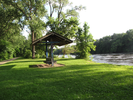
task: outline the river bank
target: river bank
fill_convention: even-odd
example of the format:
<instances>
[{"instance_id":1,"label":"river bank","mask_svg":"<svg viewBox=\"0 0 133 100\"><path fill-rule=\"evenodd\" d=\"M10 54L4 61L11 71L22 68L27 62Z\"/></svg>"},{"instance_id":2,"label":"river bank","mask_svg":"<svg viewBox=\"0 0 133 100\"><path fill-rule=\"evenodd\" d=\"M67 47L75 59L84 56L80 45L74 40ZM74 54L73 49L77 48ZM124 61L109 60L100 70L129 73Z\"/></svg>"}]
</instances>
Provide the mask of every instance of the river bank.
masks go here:
<instances>
[{"instance_id":1,"label":"river bank","mask_svg":"<svg viewBox=\"0 0 133 100\"><path fill-rule=\"evenodd\" d=\"M93 59L91 60L98 63L106 63L110 64L123 65L133 65L133 53L112 53L110 54L92 54ZM75 55L71 55L67 56L69 55L64 55L64 56L65 58L69 58L70 57L74 58L77 56ZM62 55L57 56L61 58L63 55Z\"/></svg>"}]
</instances>

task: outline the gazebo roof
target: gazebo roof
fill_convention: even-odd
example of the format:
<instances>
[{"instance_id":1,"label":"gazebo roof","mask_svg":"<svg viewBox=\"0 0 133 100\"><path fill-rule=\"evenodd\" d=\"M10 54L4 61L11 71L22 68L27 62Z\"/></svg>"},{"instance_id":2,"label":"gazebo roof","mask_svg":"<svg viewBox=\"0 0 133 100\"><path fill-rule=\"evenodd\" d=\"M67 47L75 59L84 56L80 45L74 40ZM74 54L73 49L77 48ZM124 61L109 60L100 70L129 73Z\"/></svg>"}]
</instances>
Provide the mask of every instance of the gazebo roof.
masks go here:
<instances>
[{"instance_id":1,"label":"gazebo roof","mask_svg":"<svg viewBox=\"0 0 133 100\"><path fill-rule=\"evenodd\" d=\"M52 32L48 34L32 42L32 45L35 45L39 43L46 43L46 41L49 42L53 43L53 45L57 45L60 46L68 44L73 42L73 41L61 35L54 32Z\"/></svg>"}]
</instances>

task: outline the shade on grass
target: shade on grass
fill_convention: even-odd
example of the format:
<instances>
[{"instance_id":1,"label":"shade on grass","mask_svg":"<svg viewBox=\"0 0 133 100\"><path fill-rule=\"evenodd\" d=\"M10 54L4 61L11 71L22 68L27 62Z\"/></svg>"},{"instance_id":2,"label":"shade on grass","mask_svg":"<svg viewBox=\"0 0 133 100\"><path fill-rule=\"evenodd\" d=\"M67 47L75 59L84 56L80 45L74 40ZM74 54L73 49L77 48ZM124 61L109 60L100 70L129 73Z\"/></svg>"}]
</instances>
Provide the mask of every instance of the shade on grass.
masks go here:
<instances>
[{"instance_id":1,"label":"shade on grass","mask_svg":"<svg viewBox=\"0 0 133 100\"><path fill-rule=\"evenodd\" d=\"M21 59L18 59L0 66L0 100L132 100L133 98L133 66L123 66L104 64L97 63L86 61L82 59L57 59L57 63L61 63L67 65L63 67L47 68L42 69L36 68L29 68L29 65L37 64L41 64L44 59L25 59L19 58Z\"/></svg>"}]
</instances>

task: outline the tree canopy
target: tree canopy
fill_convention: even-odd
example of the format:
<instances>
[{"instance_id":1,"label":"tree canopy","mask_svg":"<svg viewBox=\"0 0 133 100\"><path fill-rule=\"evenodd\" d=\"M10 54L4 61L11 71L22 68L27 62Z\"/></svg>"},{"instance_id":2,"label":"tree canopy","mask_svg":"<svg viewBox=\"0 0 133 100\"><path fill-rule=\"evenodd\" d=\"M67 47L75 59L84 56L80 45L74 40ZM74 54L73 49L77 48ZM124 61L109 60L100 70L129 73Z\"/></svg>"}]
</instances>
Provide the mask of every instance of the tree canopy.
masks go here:
<instances>
[{"instance_id":1,"label":"tree canopy","mask_svg":"<svg viewBox=\"0 0 133 100\"><path fill-rule=\"evenodd\" d=\"M70 38L74 37L76 32L78 28L79 23L78 22L78 18L77 18L79 14L80 9L81 10L86 8L82 6L78 6L72 7L72 3L69 2L69 0L47 0L47 5L49 9L49 14L46 16L47 20L48 20L46 26L47 24L47 27L51 30L49 31L55 32L64 36L68 38Z\"/></svg>"},{"instance_id":2,"label":"tree canopy","mask_svg":"<svg viewBox=\"0 0 133 100\"><path fill-rule=\"evenodd\" d=\"M93 37L91 33L89 33L89 25L88 27L87 23L84 23L83 29L79 27L78 30L78 32L76 34L76 45L78 49L79 53L78 57L81 58L89 58L89 53L92 51L90 50L95 50L95 46L96 47L94 44L95 40L94 41Z\"/></svg>"},{"instance_id":3,"label":"tree canopy","mask_svg":"<svg viewBox=\"0 0 133 100\"><path fill-rule=\"evenodd\" d=\"M96 45L96 51L92 51L92 53L100 53L98 54L105 53L119 53L132 52L133 50L133 44L132 46L133 42L133 30L131 30L133 29L129 30L125 33L120 33L118 34L114 33L114 34L110 36L106 36L102 38L97 40L94 44Z\"/></svg>"}]
</instances>

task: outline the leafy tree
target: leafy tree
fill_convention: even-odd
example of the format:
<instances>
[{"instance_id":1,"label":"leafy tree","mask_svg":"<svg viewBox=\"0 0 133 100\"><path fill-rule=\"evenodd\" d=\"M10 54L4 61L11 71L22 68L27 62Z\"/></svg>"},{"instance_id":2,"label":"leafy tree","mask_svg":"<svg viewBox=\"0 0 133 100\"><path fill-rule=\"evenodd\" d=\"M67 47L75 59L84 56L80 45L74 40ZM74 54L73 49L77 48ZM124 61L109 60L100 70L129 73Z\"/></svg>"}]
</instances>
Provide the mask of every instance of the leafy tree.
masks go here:
<instances>
[{"instance_id":1,"label":"leafy tree","mask_svg":"<svg viewBox=\"0 0 133 100\"><path fill-rule=\"evenodd\" d=\"M55 32L62 35L63 36L64 36L68 38L73 38L74 37L76 32L78 28L79 22L78 24L78 19L76 17L72 17L68 19L65 19L61 22L60 22L57 20L53 18L49 18L49 21L47 22L47 26L51 27L50 28L49 32Z\"/></svg>"},{"instance_id":2,"label":"leafy tree","mask_svg":"<svg viewBox=\"0 0 133 100\"><path fill-rule=\"evenodd\" d=\"M88 27L87 23L84 23L83 29L79 27L78 30L78 32L76 34L76 45L79 51L79 58L88 58L89 57L89 53L91 50L95 50L96 45L95 47L94 43L95 39L94 41L92 34L89 33L89 25Z\"/></svg>"},{"instance_id":3,"label":"leafy tree","mask_svg":"<svg viewBox=\"0 0 133 100\"><path fill-rule=\"evenodd\" d=\"M122 42L123 34L114 34L110 37L112 38L111 47L111 52L113 53L117 53L122 52L122 48L123 44Z\"/></svg>"},{"instance_id":4,"label":"leafy tree","mask_svg":"<svg viewBox=\"0 0 133 100\"><path fill-rule=\"evenodd\" d=\"M47 21L48 19L47 26L49 29L50 27L50 31L58 33L66 37L70 38L74 37L75 34L78 28L78 19L75 17L78 17L79 11L83 9L84 9L86 8L81 6L77 7L79 6L72 7L72 3L69 2L69 0L47 0L47 5L49 9L49 13L47 17L46 15ZM71 9L67 9L68 6Z\"/></svg>"},{"instance_id":5,"label":"leafy tree","mask_svg":"<svg viewBox=\"0 0 133 100\"><path fill-rule=\"evenodd\" d=\"M7 3L7 0L4 1L2 0L0 2L0 31L1 29L0 39L5 39L3 40L11 38L9 37L13 35L19 34L21 30L20 31L20 26L18 24L17 18L18 20L21 16L21 14L14 8L9 5L5 4Z\"/></svg>"},{"instance_id":6,"label":"leafy tree","mask_svg":"<svg viewBox=\"0 0 133 100\"><path fill-rule=\"evenodd\" d=\"M133 30L131 29L129 30L125 33L121 33L117 34L115 33L111 36L106 36L98 40L94 43L96 46L96 51L92 52L93 53L100 53L98 54L103 53L119 53L132 52L133 50L133 44L132 46L133 42Z\"/></svg>"},{"instance_id":7,"label":"leafy tree","mask_svg":"<svg viewBox=\"0 0 133 100\"><path fill-rule=\"evenodd\" d=\"M74 51L75 51L73 47L69 45L65 45L63 49L62 47L62 51L63 55L67 54L74 53Z\"/></svg>"},{"instance_id":8,"label":"leafy tree","mask_svg":"<svg viewBox=\"0 0 133 100\"><path fill-rule=\"evenodd\" d=\"M9 5L17 10L22 16L19 20L20 25L21 25L23 28L26 24L30 30L30 31L32 35L32 40L33 42L36 38L35 36L37 35L35 34L44 29L45 23L40 19L46 14L46 10L44 6L45 2L45 0L5 0L5 1L3 0L3 2L8 5ZM32 46L32 58L35 58L35 46Z\"/></svg>"}]
</instances>

